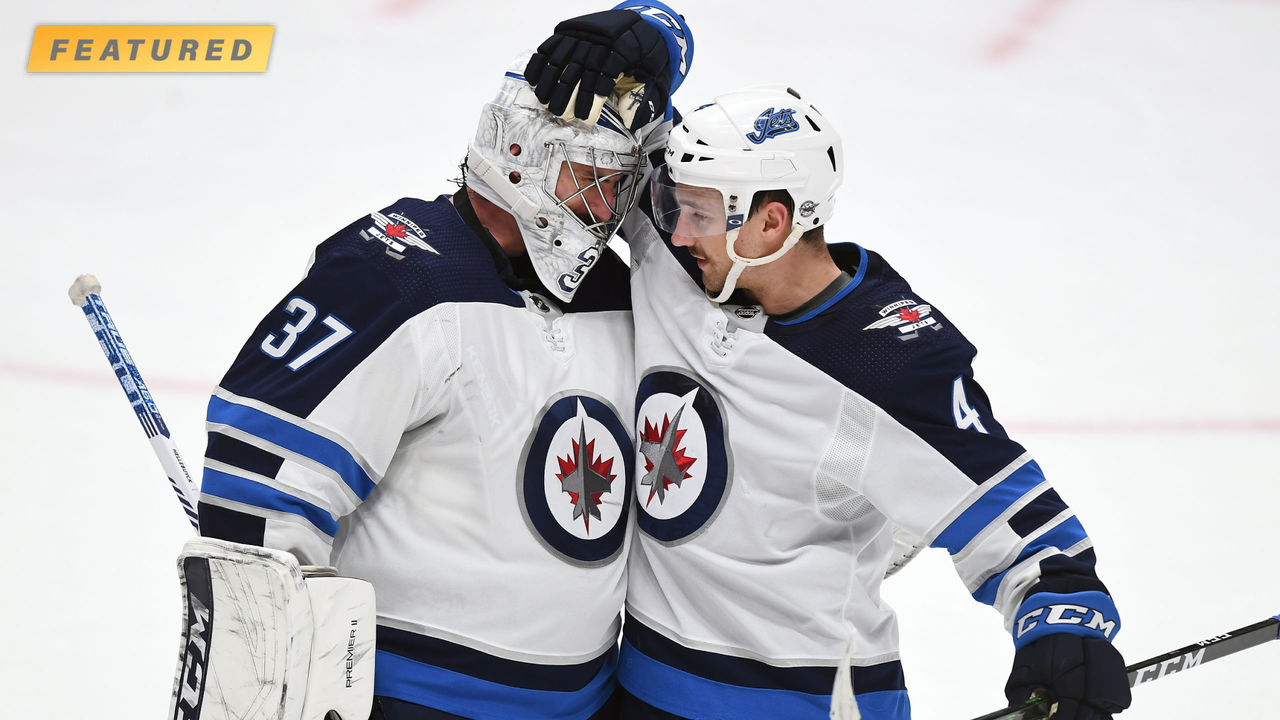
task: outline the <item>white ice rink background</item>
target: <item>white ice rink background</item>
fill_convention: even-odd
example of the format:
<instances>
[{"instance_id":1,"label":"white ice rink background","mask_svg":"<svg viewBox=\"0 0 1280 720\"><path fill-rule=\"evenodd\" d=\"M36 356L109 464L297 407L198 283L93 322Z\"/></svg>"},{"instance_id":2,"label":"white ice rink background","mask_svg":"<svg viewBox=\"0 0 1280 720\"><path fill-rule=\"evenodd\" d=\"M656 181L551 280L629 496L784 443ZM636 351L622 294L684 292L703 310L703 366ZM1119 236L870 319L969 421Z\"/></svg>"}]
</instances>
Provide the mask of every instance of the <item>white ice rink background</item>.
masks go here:
<instances>
[{"instance_id":1,"label":"white ice rink background","mask_svg":"<svg viewBox=\"0 0 1280 720\"><path fill-rule=\"evenodd\" d=\"M697 35L693 73L676 98L683 108L752 82L787 82L810 97L843 134L848 170L828 236L877 249L980 347L976 373L1010 433L1028 447L1089 530L1125 623L1116 643L1131 662L1280 613L1278 542L1280 419L1280 290L1280 3L1275 0L977 0L732 2L689 0L679 4ZM168 707L181 612L173 559L190 531L80 312L64 295L75 275L92 271L190 466L201 464L205 399L256 323L299 278L312 246L351 221L402 196L447 193L479 113L514 51L535 45L558 19L606 7L589 1L501 3L458 0L117 2L7 0L0 9L0 274L0 432L5 457L0 499L0 717L28 720L160 718ZM995 612L970 600L941 551L930 551L888 583L885 593L901 613L904 664L917 719L963 720L1000 707L1012 646ZM28 75L24 67L36 24L274 24L270 69L261 75ZM1138 688L1128 719L1280 718L1280 642Z\"/></svg>"}]
</instances>

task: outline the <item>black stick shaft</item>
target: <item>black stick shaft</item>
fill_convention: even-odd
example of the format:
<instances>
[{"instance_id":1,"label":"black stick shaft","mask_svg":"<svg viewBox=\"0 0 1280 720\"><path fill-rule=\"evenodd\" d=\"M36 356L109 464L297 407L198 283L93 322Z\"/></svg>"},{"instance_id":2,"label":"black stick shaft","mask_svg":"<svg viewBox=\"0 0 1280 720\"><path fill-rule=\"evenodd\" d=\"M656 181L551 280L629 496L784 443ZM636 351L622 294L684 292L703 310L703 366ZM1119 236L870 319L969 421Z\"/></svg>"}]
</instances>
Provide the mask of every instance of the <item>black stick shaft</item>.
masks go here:
<instances>
[{"instance_id":1,"label":"black stick shaft","mask_svg":"<svg viewBox=\"0 0 1280 720\"><path fill-rule=\"evenodd\" d=\"M1280 615L1164 654L1127 667L1130 687L1158 679L1255 646L1277 638Z\"/></svg>"},{"instance_id":2,"label":"black stick shaft","mask_svg":"<svg viewBox=\"0 0 1280 720\"><path fill-rule=\"evenodd\" d=\"M1196 643L1129 666L1127 668L1130 687L1156 680L1276 639L1280 633L1280 615ZM978 717L973 720L1043 720L1049 716L1051 706L1048 700L1039 700L1020 706L1006 708Z\"/></svg>"}]
</instances>

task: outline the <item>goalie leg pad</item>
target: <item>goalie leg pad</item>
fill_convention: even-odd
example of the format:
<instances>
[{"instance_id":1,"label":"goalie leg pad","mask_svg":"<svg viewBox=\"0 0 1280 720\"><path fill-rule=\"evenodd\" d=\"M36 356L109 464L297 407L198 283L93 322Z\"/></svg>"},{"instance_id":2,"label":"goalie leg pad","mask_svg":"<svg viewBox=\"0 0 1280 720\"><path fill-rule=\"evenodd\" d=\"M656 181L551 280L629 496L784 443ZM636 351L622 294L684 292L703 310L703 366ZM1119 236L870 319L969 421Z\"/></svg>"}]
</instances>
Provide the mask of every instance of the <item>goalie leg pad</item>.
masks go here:
<instances>
[{"instance_id":1,"label":"goalie leg pad","mask_svg":"<svg viewBox=\"0 0 1280 720\"><path fill-rule=\"evenodd\" d=\"M206 538L189 540L177 561L185 600L182 644L170 713L170 720L324 720L332 711L345 720L365 720L372 706L375 617L372 585L356 579L338 577L329 569L304 571L288 552Z\"/></svg>"}]
</instances>

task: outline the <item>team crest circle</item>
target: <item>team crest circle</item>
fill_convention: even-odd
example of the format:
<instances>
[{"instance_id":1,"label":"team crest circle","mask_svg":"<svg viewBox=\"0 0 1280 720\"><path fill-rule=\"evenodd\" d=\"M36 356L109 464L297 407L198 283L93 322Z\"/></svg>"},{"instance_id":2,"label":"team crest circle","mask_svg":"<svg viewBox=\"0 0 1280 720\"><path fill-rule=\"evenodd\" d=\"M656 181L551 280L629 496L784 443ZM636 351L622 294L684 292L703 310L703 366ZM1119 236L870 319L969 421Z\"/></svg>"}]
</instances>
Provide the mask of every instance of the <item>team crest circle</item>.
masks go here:
<instances>
[{"instance_id":1,"label":"team crest circle","mask_svg":"<svg viewBox=\"0 0 1280 720\"><path fill-rule=\"evenodd\" d=\"M636 404L636 470L637 524L643 532L664 543L673 544L689 539L708 524L721 506L728 490L732 461L728 448L724 415L716 397L699 379L675 368L653 368L640 381Z\"/></svg>"},{"instance_id":2,"label":"team crest circle","mask_svg":"<svg viewBox=\"0 0 1280 720\"><path fill-rule=\"evenodd\" d=\"M591 394L565 394L554 397L542 411L522 453L518 482L520 506L530 528L543 545L569 563L593 566L607 564L620 553L626 535L629 511L630 480L634 466L631 440L615 409L605 400Z\"/></svg>"}]
</instances>

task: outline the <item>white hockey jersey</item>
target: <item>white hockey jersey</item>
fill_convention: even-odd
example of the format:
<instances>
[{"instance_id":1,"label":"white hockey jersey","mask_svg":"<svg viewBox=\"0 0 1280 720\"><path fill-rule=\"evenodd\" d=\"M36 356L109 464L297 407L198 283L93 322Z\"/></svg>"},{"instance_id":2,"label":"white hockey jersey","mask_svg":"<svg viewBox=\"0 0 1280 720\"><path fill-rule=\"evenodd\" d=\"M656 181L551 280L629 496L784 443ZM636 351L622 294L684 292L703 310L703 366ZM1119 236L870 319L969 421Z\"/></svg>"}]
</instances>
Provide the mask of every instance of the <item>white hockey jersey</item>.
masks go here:
<instances>
[{"instance_id":1,"label":"white hockey jersey","mask_svg":"<svg viewBox=\"0 0 1280 720\"><path fill-rule=\"evenodd\" d=\"M1032 585L1058 593L1104 589L1094 576L1091 542L1072 512L1049 486L1036 463L996 422L969 366L976 351L941 313L923 300L878 256L852 244L830 247L846 276L792 317L767 317L758 306L718 305L707 300L688 250L666 243L645 217L631 217L623 230L630 244L639 390L636 399L637 541L631 555L620 679L627 691L662 710L696 720L771 718L827 718L837 664L852 632L856 637L852 676L858 707L867 720L905 720L910 711L898 648L896 616L880 597L880 584L893 552L892 523L951 553L958 573L976 600L995 606L1009 621Z\"/></svg>"},{"instance_id":2,"label":"white hockey jersey","mask_svg":"<svg viewBox=\"0 0 1280 720\"><path fill-rule=\"evenodd\" d=\"M304 563L335 565L341 574L371 581L376 590L378 617L375 693L471 718L585 719L603 704L615 687L616 649L629 536L634 378L626 266L610 253L599 262L567 307L523 286L496 244L463 217L470 209L461 201L404 199L352 224L319 246L307 275L260 324L211 398L200 523L205 534L293 551Z\"/></svg>"}]
</instances>

